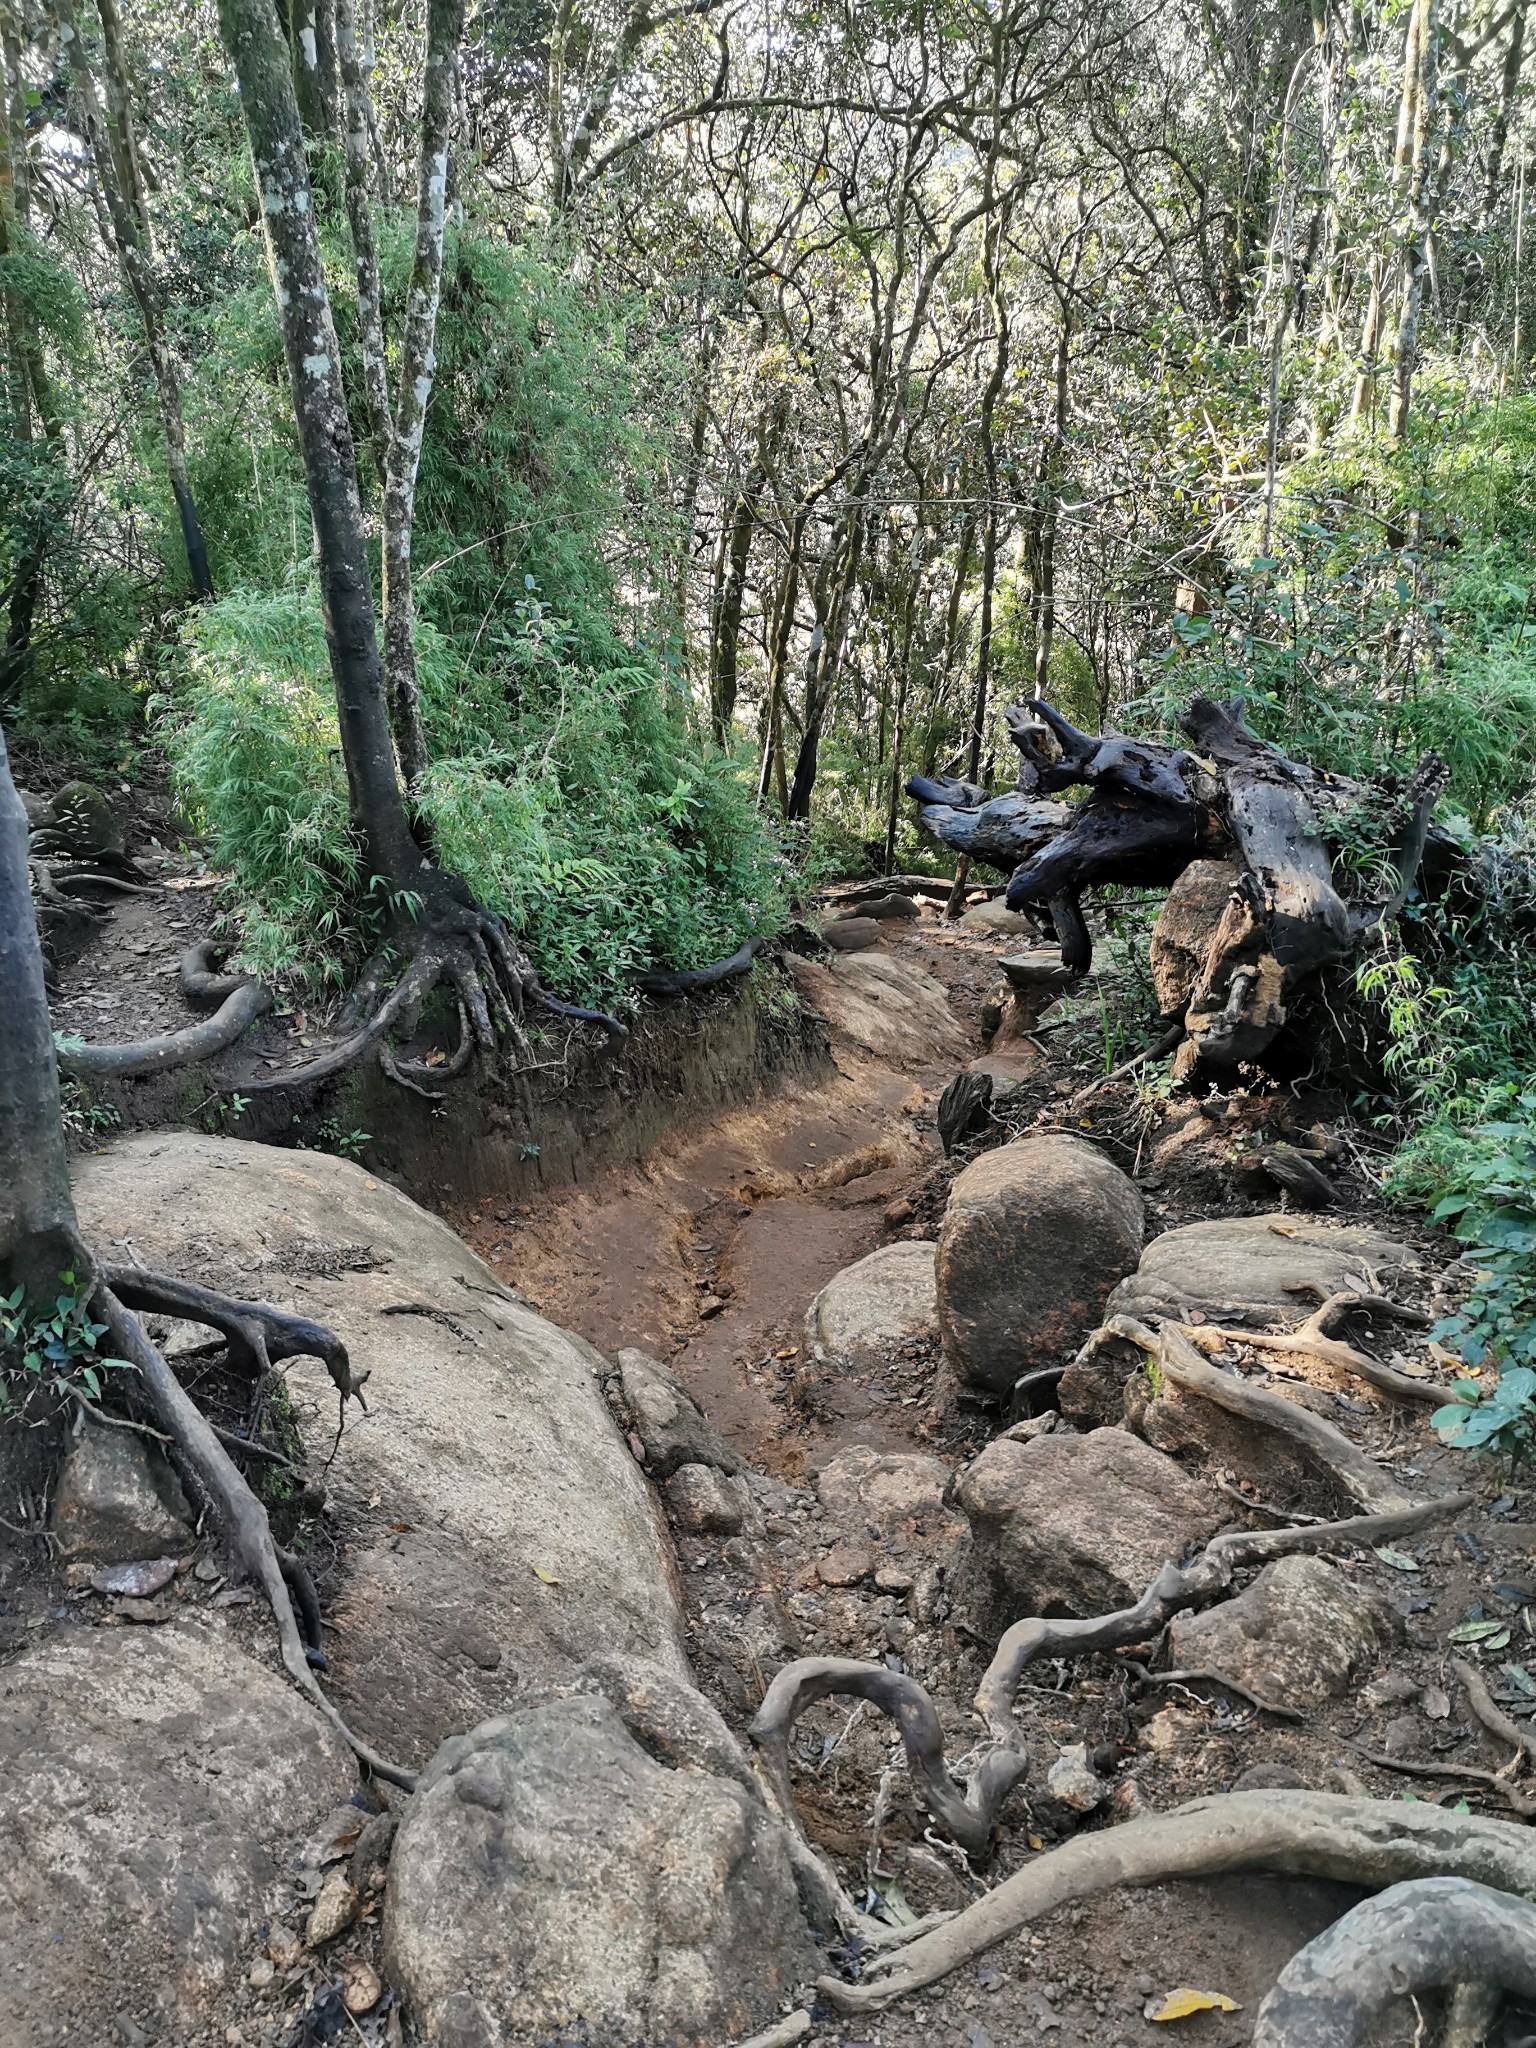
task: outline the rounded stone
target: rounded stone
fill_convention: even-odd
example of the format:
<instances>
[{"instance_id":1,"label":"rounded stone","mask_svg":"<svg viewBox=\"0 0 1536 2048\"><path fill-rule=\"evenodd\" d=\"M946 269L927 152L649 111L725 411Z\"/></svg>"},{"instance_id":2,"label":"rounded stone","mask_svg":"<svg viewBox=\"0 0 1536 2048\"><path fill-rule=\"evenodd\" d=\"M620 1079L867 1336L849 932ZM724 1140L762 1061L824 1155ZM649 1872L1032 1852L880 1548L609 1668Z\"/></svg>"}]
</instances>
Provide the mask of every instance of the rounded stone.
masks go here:
<instances>
[{"instance_id":1,"label":"rounded stone","mask_svg":"<svg viewBox=\"0 0 1536 2048\"><path fill-rule=\"evenodd\" d=\"M1019 1376L1033 1368L1067 1362L1098 1323L1108 1292L1136 1265L1142 1246L1143 1212L1140 1196L1130 1179L1092 1144L1065 1134L1047 1134L1018 1141L981 1155L956 1178L938 1241L936 1278L939 1324L946 1354L961 1380L1003 1398Z\"/></svg>"}]
</instances>

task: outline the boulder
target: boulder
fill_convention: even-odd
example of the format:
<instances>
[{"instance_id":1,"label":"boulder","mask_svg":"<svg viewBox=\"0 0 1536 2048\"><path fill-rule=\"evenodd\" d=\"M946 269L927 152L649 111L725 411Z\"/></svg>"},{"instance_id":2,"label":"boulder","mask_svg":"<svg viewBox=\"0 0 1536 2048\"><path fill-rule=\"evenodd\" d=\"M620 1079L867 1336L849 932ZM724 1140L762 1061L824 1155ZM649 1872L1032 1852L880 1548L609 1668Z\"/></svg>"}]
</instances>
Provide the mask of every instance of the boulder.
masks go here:
<instances>
[{"instance_id":1,"label":"boulder","mask_svg":"<svg viewBox=\"0 0 1536 2048\"><path fill-rule=\"evenodd\" d=\"M589 2048L709 2048L760 2029L821 1965L802 1920L781 1827L741 1785L720 1777L665 1768L639 1746L608 1699L577 1696L489 1721L440 1749L400 1827L391 1861L383 1940L389 1975L405 1994L425 2040L453 2048L490 2048L578 2039Z\"/></svg>"},{"instance_id":2,"label":"boulder","mask_svg":"<svg viewBox=\"0 0 1536 2048\"><path fill-rule=\"evenodd\" d=\"M1203 1612L1176 1616L1170 1628L1170 1656L1175 1667L1214 1669L1276 1703L1303 1708L1340 1695L1375 1666L1402 1637L1401 1621L1379 1592L1319 1557L1295 1554L1269 1563L1243 1593Z\"/></svg>"},{"instance_id":3,"label":"boulder","mask_svg":"<svg viewBox=\"0 0 1536 2048\"><path fill-rule=\"evenodd\" d=\"M1205 860L1191 863L1174 883L1155 922L1149 946L1150 971L1161 1014L1168 1018L1182 1018L1193 991L1203 974L1210 943L1238 878L1236 868L1230 862Z\"/></svg>"},{"instance_id":4,"label":"boulder","mask_svg":"<svg viewBox=\"0 0 1536 2048\"><path fill-rule=\"evenodd\" d=\"M784 962L807 1005L826 1022L835 1039L899 1065L926 1065L961 1060L971 1049L966 1030L951 1007L942 984L909 961L887 953L856 953L821 963L790 954Z\"/></svg>"},{"instance_id":5,"label":"boulder","mask_svg":"<svg viewBox=\"0 0 1536 2048\"><path fill-rule=\"evenodd\" d=\"M1032 943L1037 939L1036 927L1024 914L1009 911L1002 893L986 901L969 907L958 920L961 927L969 931L991 935L1002 935Z\"/></svg>"},{"instance_id":6,"label":"boulder","mask_svg":"<svg viewBox=\"0 0 1536 2048\"><path fill-rule=\"evenodd\" d=\"M226 2006L289 1857L328 1813L357 1790L356 1766L345 1744L275 1668L249 1658L221 1626L178 1621L157 1630L69 1629L51 1633L6 1667L0 1682L0 2040L17 2047L152 2039L166 2044L212 2040L212 2008Z\"/></svg>"},{"instance_id":7,"label":"boulder","mask_svg":"<svg viewBox=\"0 0 1536 2048\"><path fill-rule=\"evenodd\" d=\"M674 1523L685 1533L735 1535L750 1523L762 1524L744 1477L724 1475L704 1463L682 1465L663 1488Z\"/></svg>"},{"instance_id":8,"label":"boulder","mask_svg":"<svg viewBox=\"0 0 1536 2048\"><path fill-rule=\"evenodd\" d=\"M852 1360L911 1339L937 1337L936 1248L932 1242L908 1240L881 1247L835 1275L814 1299L806 1319L806 1348L819 1344L827 1353Z\"/></svg>"},{"instance_id":9,"label":"boulder","mask_svg":"<svg viewBox=\"0 0 1536 2048\"><path fill-rule=\"evenodd\" d=\"M1124 1430L1104 1427L1081 1437L1056 1431L1027 1441L1001 1438L988 1445L960 1478L956 1494L971 1526L971 1569L977 1593L1012 1619L1031 1614L1093 1615L1132 1605L1165 1562L1182 1560L1228 1520L1229 1509L1218 1493Z\"/></svg>"},{"instance_id":10,"label":"boulder","mask_svg":"<svg viewBox=\"0 0 1536 2048\"><path fill-rule=\"evenodd\" d=\"M1130 1179L1093 1145L1061 1133L1021 1139L979 1156L954 1181L938 1242L936 1273L939 1319L946 1354L962 1381L1002 1398L1018 1377L1032 1368L1065 1362L1099 1323L1105 1300L1117 1280L1131 1270L1142 1247L1142 1200Z\"/></svg>"},{"instance_id":11,"label":"boulder","mask_svg":"<svg viewBox=\"0 0 1536 2048\"><path fill-rule=\"evenodd\" d=\"M1137 1318L1168 1315L1195 1320L1228 1310L1266 1320L1309 1306L1305 1299L1287 1290L1290 1282L1310 1282L1330 1293L1351 1288L1351 1276L1382 1277L1415 1261L1412 1250L1369 1229L1276 1213L1249 1217L1224 1217L1171 1230L1149 1243L1135 1272L1119 1282L1109 1299L1106 1314L1124 1313Z\"/></svg>"},{"instance_id":12,"label":"boulder","mask_svg":"<svg viewBox=\"0 0 1536 2048\"><path fill-rule=\"evenodd\" d=\"M178 1480L158 1447L132 1430L99 1425L82 1416L82 1424L61 1465L49 1525L62 1558L120 1565L186 1549L193 1542L192 1517Z\"/></svg>"},{"instance_id":13,"label":"boulder","mask_svg":"<svg viewBox=\"0 0 1536 2048\"><path fill-rule=\"evenodd\" d=\"M744 1469L743 1461L730 1449L691 1394L663 1366L639 1349L627 1348L617 1353L623 1396L646 1455L646 1471L654 1480L665 1480L685 1464L707 1465L725 1474L738 1474Z\"/></svg>"},{"instance_id":14,"label":"boulder","mask_svg":"<svg viewBox=\"0 0 1536 2048\"><path fill-rule=\"evenodd\" d=\"M596 1651L644 1654L688 1678L672 1544L658 1502L601 1395L611 1368L592 1347L531 1311L438 1219L346 1159L194 1134L161 1132L133 1137L77 1163L77 1204L86 1237L104 1247L126 1234L147 1265L297 1309L326 1323L347 1343L354 1368L369 1371L366 1415L352 1405L326 1483L347 1544L344 1573L330 1602L332 1691L352 1727L400 1763L422 1766L446 1736L508 1706L524 1687L556 1681ZM330 1455L338 1417L335 1390L320 1364L297 1360L286 1373L299 1424L317 1466Z\"/></svg>"}]
</instances>

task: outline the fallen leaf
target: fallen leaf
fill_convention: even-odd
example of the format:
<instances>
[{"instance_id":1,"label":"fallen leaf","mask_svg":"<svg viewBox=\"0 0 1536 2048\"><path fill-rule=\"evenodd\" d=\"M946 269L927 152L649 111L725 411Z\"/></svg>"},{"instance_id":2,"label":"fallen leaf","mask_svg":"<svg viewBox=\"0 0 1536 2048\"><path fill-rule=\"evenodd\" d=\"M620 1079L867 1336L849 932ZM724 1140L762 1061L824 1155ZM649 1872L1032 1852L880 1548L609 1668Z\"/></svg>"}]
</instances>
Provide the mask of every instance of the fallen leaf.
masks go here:
<instances>
[{"instance_id":1,"label":"fallen leaf","mask_svg":"<svg viewBox=\"0 0 1536 2048\"><path fill-rule=\"evenodd\" d=\"M1241 2009L1237 2002L1220 1992L1207 1992L1189 1987L1181 1987L1168 1993L1157 2008L1146 2013L1148 2020L1162 2022L1185 2018L1198 2013L1216 2010L1230 2013Z\"/></svg>"},{"instance_id":2,"label":"fallen leaf","mask_svg":"<svg viewBox=\"0 0 1536 2048\"><path fill-rule=\"evenodd\" d=\"M1509 1639L1509 1632L1501 1622L1483 1620L1466 1623L1449 1632L1449 1641L1460 1644L1486 1643L1491 1647L1502 1647L1503 1643L1494 1645L1492 1639L1502 1634L1505 1644Z\"/></svg>"},{"instance_id":3,"label":"fallen leaf","mask_svg":"<svg viewBox=\"0 0 1536 2048\"><path fill-rule=\"evenodd\" d=\"M1430 1686L1425 1688L1421 1698L1422 1710L1428 1719L1439 1721L1448 1718L1451 1710L1451 1704L1448 1694L1438 1687Z\"/></svg>"},{"instance_id":4,"label":"fallen leaf","mask_svg":"<svg viewBox=\"0 0 1536 2048\"><path fill-rule=\"evenodd\" d=\"M544 1583L550 1585L557 1585L562 1582L559 1577L541 1566L535 1565L532 1568L534 1575Z\"/></svg>"},{"instance_id":5,"label":"fallen leaf","mask_svg":"<svg viewBox=\"0 0 1536 2048\"><path fill-rule=\"evenodd\" d=\"M1420 1568L1418 1561L1411 1556L1399 1550L1385 1546L1375 1548L1375 1554L1382 1562L1399 1571L1417 1573Z\"/></svg>"},{"instance_id":6,"label":"fallen leaf","mask_svg":"<svg viewBox=\"0 0 1536 2048\"><path fill-rule=\"evenodd\" d=\"M1520 1692L1528 1697L1536 1697L1536 1681L1522 1664L1504 1664L1501 1668L1502 1673L1514 1686Z\"/></svg>"}]
</instances>

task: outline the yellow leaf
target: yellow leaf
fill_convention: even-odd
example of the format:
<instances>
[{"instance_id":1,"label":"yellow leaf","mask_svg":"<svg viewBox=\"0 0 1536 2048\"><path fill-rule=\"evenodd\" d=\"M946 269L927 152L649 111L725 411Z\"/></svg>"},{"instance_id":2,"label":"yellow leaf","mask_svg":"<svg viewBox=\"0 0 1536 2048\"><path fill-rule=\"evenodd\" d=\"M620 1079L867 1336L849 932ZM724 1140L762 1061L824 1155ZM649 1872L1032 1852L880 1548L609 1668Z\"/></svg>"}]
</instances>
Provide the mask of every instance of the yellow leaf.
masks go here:
<instances>
[{"instance_id":1,"label":"yellow leaf","mask_svg":"<svg viewBox=\"0 0 1536 2048\"><path fill-rule=\"evenodd\" d=\"M1230 2012L1242 2009L1230 1997L1218 1992L1206 1992L1189 1987L1180 1987L1167 1994L1159 2008L1147 2016L1154 2021L1169 2021L1187 2017L1200 2012L1215 2010Z\"/></svg>"},{"instance_id":2,"label":"yellow leaf","mask_svg":"<svg viewBox=\"0 0 1536 2048\"><path fill-rule=\"evenodd\" d=\"M532 1569L536 1577L546 1584L551 1585L559 1585L561 1581L559 1577L541 1566L534 1565Z\"/></svg>"},{"instance_id":3,"label":"yellow leaf","mask_svg":"<svg viewBox=\"0 0 1536 2048\"><path fill-rule=\"evenodd\" d=\"M1043 1840L1038 1836L1031 1834L1026 1834L1027 1847L1032 1851L1038 1852L1043 1849Z\"/></svg>"}]
</instances>

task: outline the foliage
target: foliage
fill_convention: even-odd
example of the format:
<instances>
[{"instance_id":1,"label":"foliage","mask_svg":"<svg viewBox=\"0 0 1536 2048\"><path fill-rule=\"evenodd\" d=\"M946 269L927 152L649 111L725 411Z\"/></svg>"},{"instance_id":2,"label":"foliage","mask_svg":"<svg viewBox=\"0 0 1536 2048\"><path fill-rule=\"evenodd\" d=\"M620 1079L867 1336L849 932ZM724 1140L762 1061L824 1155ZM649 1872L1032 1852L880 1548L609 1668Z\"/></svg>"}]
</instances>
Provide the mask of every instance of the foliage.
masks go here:
<instances>
[{"instance_id":1,"label":"foliage","mask_svg":"<svg viewBox=\"0 0 1536 2048\"><path fill-rule=\"evenodd\" d=\"M1478 1377L1457 1383L1453 1401L1430 1418L1444 1440L1462 1449L1492 1448L1516 1460L1536 1445L1536 1094L1509 1082L1486 1095L1479 1120L1465 1131L1443 1123L1430 1126L1397 1156L1390 1185L1394 1191L1433 1200L1432 1217L1449 1225L1465 1248L1460 1261L1472 1281L1466 1298L1432 1333L1437 1340L1453 1344Z\"/></svg>"},{"instance_id":2,"label":"foliage","mask_svg":"<svg viewBox=\"0 0 1536 2048\"><path fill-rule=\"evenodd\" d=\"M417 800L441 859L512 926L552 990L592 1002L621 1000L628 980L651 964L701 966L780 920L790 869L752 804L743 766L715 753L693 724L686 700L662 668L635 658L600 670L583 667L572 632L525 592L508 626L471 666L425 622L417 644L423 714L433 758ZM323 634L307 591L270 596L237 594L200 609L187 623L185 678L166 709L165 732L181 793L211 837L213 862L231 878L226 900L246 960L265 977L311 986L344 985L378 927L377 909L361 897L361 859L349 823Z\"/></svg>"},{"instance_id":3,"label":"foliage","mask_svg":"<svg viewBox=\"0 0 1536 2048\"><path fill-rule=\"evenodd\" d=\"M95 1284L67 1271L59 1275L60 1292L51 1304L32 1314L21 1286L0 1300L0 1420L13 1420L23 1414L38 1393L46 1391L61 1401L78 1393L94 1401L100 1397L103 1373L128 1366L126 1361L102 1355L97 1347L108 1326L91 1320L88 1307Z\"/></svg>"}]
</instances>

